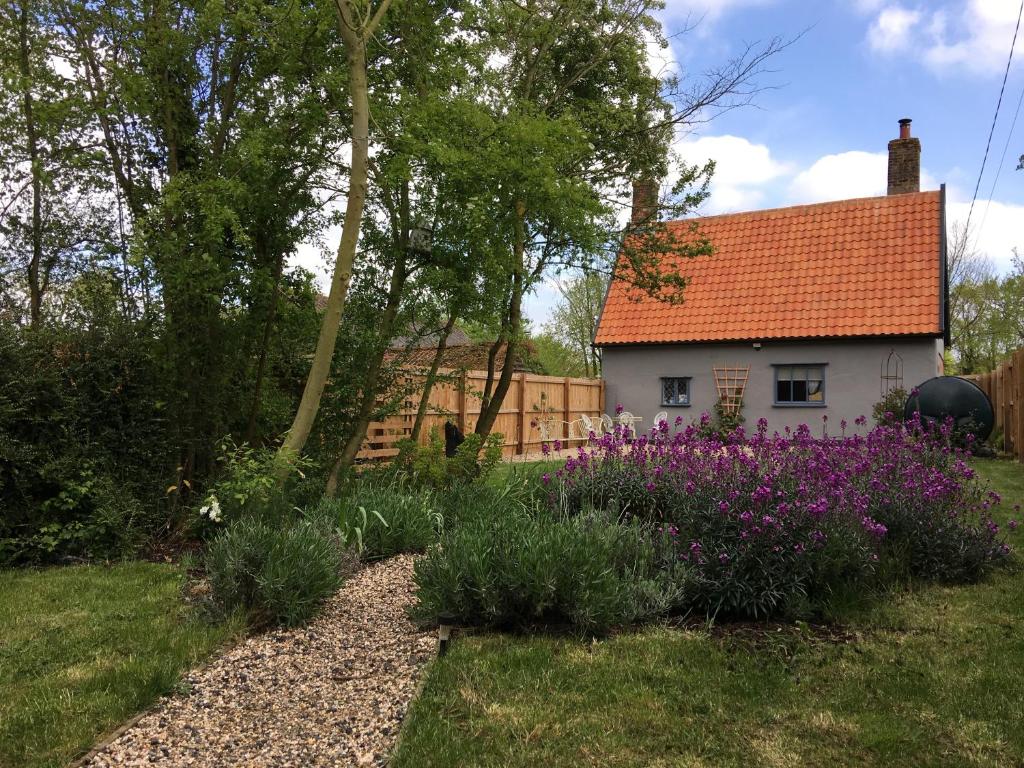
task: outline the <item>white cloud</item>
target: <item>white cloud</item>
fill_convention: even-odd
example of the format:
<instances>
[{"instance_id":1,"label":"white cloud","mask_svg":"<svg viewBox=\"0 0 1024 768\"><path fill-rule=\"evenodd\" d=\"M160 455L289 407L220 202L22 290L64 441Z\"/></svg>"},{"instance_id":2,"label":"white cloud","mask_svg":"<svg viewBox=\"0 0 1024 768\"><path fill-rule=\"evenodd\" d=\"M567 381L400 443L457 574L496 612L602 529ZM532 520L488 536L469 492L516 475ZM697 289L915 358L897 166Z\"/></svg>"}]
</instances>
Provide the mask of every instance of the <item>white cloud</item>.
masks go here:
<instances>
[{"instance_id":1,"label":"white cloud","mask_svg":"<svg viewBox=\"0 0 1024 768\"><path fill-rule=\"evenodd\" d=\"M861 10L875 16L868 30L867 41L874 52L891 55L907 51L916 51L918 61L937 71L967 71L975 74L994 75L1003 71L1013 36L1019 5L1011 0L953 0L940 7L934 1L926 5L927 11L892 4L883 6L869 0L860 0L854 4ZM1015 55L1024 55L1024 34L1018 36Z\"/></svg>"},{"instance_id":2,"label":"white cloud","mask_svg":"<svg viewBox=\"0 0 1024 768\"><path fill-rule=\"evenodd\" d=\"M823 156L793 178L788 187L788 197L792 203L806 203L885 195L887 188L888 161L886 152L850 151ZM921 190L937 189L940 183L924 168L921 175Z\"/></svg>"},{"instance_id":3,"label":"white cloud","mask_svg":"<svg viewBox=\"0 0 1024 768\"><path fill-rule=\"evenodd\" d=\"M681 68L670 44L663 48L652 36L647 36L645 42L648 68L658 78L681 74Z\"/></svg>"},{"instance_id":4,"label":"white cloud","mask_svg":"<svg viewBox=\"0 0 1024 768\"><path fill-rule=\"evenodd\" d=\"M905 49L910 43L911 33L921 19L921 12L904 8L900 6L888 6L881 11L875 19L868 31L868 42L873 50L885 53L892 53Z\"/></svg>"},{"instance_id":5,"label":"white cloud","mask_svg":"<svg viewBox=\"0 0 1024 768\"><path fill-rule=\"evenodd\" d=\"M887 155L883 153L873 153L861 151L849 151L824 156L796 175L789 184L788 195L795 202L804 203L881 195L885 194L887 181Z\"/></svg>"},{"instance_id":6,"label":"white cloud","mask_svg":"<svg viewBox=\"0 0 1024 768\"><path fill-rule=\"evenodd\" d=\"M1000 273L1005 273L1010 270L1014 247L1024 258L1024 229L1020 226L1024 218L1024 205L996 201L992 201L990 205L984 200L979 200L976 204L971 218L972 244L978 253L988 258ZM971 200L954 188L947 188L947 222L951 225L955 222L964 223L967 219Z\"/></svg>"},{"instance_id":7,"label":"white cloud","mask_svg":"<svg viewBox=\"0 0 1024 768\"><path fill-rule=\"evenodd\" d=\"M705 207L705 213L717 213L747 210L760 207L764 198L767 185L790 172L789 166L774 159L767 145L754 143L744 138L730 135L722 135L683 140L675 148L681 160L691 165L697 164L702 165L710 159L715 160L716 166L711 186L711 195Z\"/></svg>"}]
</instances>

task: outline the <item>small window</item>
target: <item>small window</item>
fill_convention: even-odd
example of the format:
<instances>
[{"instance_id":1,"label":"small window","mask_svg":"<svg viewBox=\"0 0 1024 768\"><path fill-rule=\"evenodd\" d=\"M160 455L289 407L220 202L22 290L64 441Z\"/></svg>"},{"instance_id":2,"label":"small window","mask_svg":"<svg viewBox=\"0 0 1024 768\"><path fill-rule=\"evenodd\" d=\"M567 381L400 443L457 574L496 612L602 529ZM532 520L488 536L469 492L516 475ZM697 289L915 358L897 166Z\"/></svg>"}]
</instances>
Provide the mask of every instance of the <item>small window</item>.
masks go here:
<instances>
[{"instance_id":1,"label":"small window","mask_svg":"<svg viewBox=\"0 0 1024 768\"><path fill-rule=\"evenodd\" d=\"M824 372L825 368L823 364L813 365L775 365L775 404L780 405L815 406L825 406L825 389Z\"/></svg>"},{"instance_id":2,"label":"small window","mask_svg":"<svg viewBox=\"0 0 1024 768\"><path fill-rule=\"evenodd\" d=\"M661 379L661 405L666 406L690 406L690 377L665 377Z\"/></svg>"}]
</instances>

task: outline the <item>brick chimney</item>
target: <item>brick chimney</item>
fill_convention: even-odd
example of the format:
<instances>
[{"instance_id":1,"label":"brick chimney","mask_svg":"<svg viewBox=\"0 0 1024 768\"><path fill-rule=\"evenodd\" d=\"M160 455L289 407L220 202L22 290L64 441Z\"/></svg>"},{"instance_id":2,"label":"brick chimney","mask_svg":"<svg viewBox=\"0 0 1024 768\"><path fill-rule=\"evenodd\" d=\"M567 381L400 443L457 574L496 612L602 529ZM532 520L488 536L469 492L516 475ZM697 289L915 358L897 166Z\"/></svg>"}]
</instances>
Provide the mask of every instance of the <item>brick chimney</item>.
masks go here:
<instances>
[{"instance_id":1,"label":"brick chimney","mask_svg":"<svg viewBox=\"0 0 1024 768\"><path fill-rule=\"evenodd\" d=\"M659 190L658 183L653 179L647 178L632 181L632 204L631 225L635 226L656 218L658 207L658 194Z\"/></svg>"},{"instance_id":2,"label":"brick chimney","mask_svg":"<svg viewBox=\"0 0 1024 768\"><path fill-rule=\"evenodd\" d=\"M910 136L911 118L904 118L899 120L900 130L899 138L889 141L888 146L888 180L887 195L893 195L920 191L920 165L921 145L919 139Z\"/></svg>"}]
</instances>

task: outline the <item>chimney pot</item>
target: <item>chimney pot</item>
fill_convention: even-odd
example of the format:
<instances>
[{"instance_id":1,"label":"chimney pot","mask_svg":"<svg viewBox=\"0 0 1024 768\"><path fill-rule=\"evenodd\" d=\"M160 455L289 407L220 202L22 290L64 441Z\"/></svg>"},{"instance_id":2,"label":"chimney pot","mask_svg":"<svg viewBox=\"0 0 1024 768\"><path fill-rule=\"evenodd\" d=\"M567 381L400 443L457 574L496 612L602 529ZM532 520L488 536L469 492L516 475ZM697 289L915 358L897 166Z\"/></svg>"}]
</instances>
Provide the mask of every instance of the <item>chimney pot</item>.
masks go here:
<instances>
[{"instance_id":1,"label":"chimney pot","mask_svg":"<svg viewBox=\"0 0 1024 768\"><path fill-rule=\"evenodd\" d=\"M900 127L899 138L891 140L888 144L888 177L887 194L892 195L916 192L920 191L920 163L921 147L920 140L910 136L911 118L903 118L898 121Z\"/></svg>"}]
</instances>

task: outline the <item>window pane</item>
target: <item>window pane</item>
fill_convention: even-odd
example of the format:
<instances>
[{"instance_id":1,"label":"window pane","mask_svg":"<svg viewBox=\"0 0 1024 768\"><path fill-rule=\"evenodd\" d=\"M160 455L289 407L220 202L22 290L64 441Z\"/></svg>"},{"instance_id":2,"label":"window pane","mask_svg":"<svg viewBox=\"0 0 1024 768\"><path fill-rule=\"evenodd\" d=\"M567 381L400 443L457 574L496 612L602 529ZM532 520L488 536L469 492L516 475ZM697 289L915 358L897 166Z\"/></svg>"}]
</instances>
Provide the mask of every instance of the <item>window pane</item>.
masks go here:
<instances>
[{"instance_id":1,"label":"window pane","mask_svg":"<svg viewBox=\"0 0 1024 768\"><path fill-rule=\"evenodd\" d=\"M807 383L802 380L794 380L792 383L792 401L797 402L806 402L808 398L807 395Z\"/></svg>"},{"instance_id":2,"label":"window pane","mask_svg":"<svg viewBox=\"0 0 1024 768\"><path fill-rule=\"evenodd\" d=\"M777 383L776 402L788 402L792 401L791 384L788 380L784 380L780 377Z\"/></svg>"},{"instance_id":3,"label":"window pane","mask_svg":"<svg viewBox=\"0 0 1024 768\"><path fill-rule=\"evenodd\" d=\"M777 370L777 377L779 381L790 381L793 377L793 367L779 367Z\"/></svg>"},{"instance_id":4,"label":"window pane","mask_svg":"<svg viewBox=\"0 0 1024 768\"><path fill-rule=\"evenodd\" d=\"M808 395L808 401L813 402L823 402L824 398L823 385L823 381L819 379L815 380L809 378L807 383Z\"/></svg>"},{"instance_id":5,"label":"window pane","mask_svg":"<svg viewBox=\"0 0 1024 768\"><path fill-rule=\"evenodd\" d=\"M671 378L662 378L662 404L667 405L685 405L689 404L689 394L688 389L689 379L680 377L675 377Z\"/></svg>"}]
</instances>

